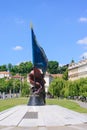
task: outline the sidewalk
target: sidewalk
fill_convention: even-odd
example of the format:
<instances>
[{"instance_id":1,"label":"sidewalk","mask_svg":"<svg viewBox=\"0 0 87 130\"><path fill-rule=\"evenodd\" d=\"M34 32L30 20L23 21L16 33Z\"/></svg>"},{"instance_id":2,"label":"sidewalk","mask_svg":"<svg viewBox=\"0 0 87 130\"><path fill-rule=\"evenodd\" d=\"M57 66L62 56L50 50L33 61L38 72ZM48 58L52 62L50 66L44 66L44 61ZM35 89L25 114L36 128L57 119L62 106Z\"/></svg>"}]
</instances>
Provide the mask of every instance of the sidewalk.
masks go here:
<instances>
[{"instance_id":1,"label":"sidewalk","mask_svg":"<svg viewBox=\"0 0 87 130\"><path fill-rule=\"evenodd\" d=\"M18 129L26 128L25 130L28 128L34 127L31 129L34 130L34 128L38 128L38 127L42 128L47 127L56 127L72 125L81 124L87 123L87 116L83 114L81 114L77 112L72 111L68 109L64 108L60 106L54 105L38 106L31 106L19 105L21 106L17 106L7 110L0 113L0 128L2 128L6 126L7 127L12 127L10 128L16 127ZM46 129L41 129L44 130ZM10 130L9 128L8 130Z\"/></svg>"},{"instance_id":2,"label":"sidewalk","mask_svg":"<svg viewBox=\"0 0 87 130\"><path fill-rule=\"evenodd\" d=\"M80 105L81 107L86 108L87 108L87 102L84 102L76 100L71 100L74 101Z\"/></svg>"}]
</instances>

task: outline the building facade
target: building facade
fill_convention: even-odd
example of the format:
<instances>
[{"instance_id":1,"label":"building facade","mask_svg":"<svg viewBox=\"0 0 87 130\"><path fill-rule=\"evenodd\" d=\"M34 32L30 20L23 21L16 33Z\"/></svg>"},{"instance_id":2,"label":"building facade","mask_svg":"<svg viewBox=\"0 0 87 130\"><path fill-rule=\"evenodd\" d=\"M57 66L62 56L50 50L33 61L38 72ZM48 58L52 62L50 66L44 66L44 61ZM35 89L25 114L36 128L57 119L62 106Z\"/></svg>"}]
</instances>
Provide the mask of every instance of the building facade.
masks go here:
<instances>
[{"instance_id":1,"label":"building facade","mask_svg":"<svg viewBox=\"0 0 87 130\"><path fill-rule=\"evenodd\" d=\"M1 71L0 74L0 78L10 78L11 77L11 73L6 71Z\"/></svg>"},{"instance_id":2,"label":"building facade","mask_svg":"<svg viewBox=\"0 0 87 130\"><path fill-rule=\"evenodd\" d=\"M77 80L78 79L87 77L87 59L83 59L85 60L82 60L77 63L73 63L69 65L68 70L68 79L71 80Z\"/></svg>"},{"instance_id":3,"label":"building facade","mask_svg":"<svg viewBox=\"0 0 87 130\"><path fill-rule=\"evenodd\" d=\"M53 76L47 72L46 73L46 74L44 78L46 82L45 85L45 90L47 94L48 90L48 89L51 82L53 80Z\"/></svg>"}]
</instances>

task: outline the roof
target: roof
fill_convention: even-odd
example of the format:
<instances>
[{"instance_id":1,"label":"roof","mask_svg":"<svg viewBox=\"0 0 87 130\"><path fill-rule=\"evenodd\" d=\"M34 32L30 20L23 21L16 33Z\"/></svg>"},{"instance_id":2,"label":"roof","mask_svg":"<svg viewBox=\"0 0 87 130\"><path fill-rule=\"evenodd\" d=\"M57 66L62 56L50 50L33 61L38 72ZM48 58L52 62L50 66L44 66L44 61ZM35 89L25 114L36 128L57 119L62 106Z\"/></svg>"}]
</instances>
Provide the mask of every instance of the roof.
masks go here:
<instances>
[{"instance_id":1,"label":"roof","mask_svg":"<svg viewBox=\"0 0 87 130\"><path fill-rule=\"evenodd\" d=\"M4 71L0 71L0 74L10 74L10 72Z\"/></svg>"},{"instance_id":2,"label":"roof","mask_svg":"<svg viewBox=\"0 0 87 130\"><path fill-rule=\"evenodd\" d=\"M50 74L47 72L46 71L46 76L50 76L54 78L57 77L62 77L64 75L62 74Z\"/></svg>"},{"instance_id":3,"label":"roof","mask_svg":"<svg viewBox=\"0 0 87 130\"><path fill-rule=\"evenodd\" d=\"M16 78L18 79L21 78L19 79L23 78L24 78L24 77L18 74L14 75L16 76L12 76L12 78Z\"/></svg>"},{"instance_id":4,"label":"roof","mask_svg":"<svg viewBox=\"0 0 87 130\"><path fill-rule=\"evenodd\" d=\"M62 74L51 74L54 78L57 77L62 77L64 75Z\"/></svg>"}]
</instances>

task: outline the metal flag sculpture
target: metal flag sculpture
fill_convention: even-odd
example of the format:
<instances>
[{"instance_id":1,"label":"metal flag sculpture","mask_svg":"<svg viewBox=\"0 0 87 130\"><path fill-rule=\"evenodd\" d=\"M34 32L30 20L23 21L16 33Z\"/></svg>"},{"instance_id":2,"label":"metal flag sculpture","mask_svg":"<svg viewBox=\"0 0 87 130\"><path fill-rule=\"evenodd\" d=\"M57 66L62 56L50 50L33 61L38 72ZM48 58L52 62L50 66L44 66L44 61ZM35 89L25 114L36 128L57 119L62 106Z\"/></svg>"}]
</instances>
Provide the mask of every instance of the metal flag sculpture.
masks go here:
<instances>
[{"instance_id":1,"label":"metal flag sculpture","mask_svg":"<svg viewBox=\"0 0 87 130\"><path fill-rule=\"evenodd\" d=\"M33 59L33 63L34 67L42 69L43 73L45 74L45 73L47 69L48 60L45 53L43 49L37 42L36 37L34 33L33 28L31 28L32 40L32 49Z\"/></svg>"},{"instance_id":2,"label":"metal flag sculpture","mask_svg":"<svg viewBox=\"0 0 87 130\"><path fill-rule=\"evenodd\" d=\"M28 105L34 106L39 105L45 105L45 83L46 83L44 79L44 75L45 75L47 69L47 65L48 61L44 51L40 45L38 44L34 33L33 28L31 28L32 40L32 46L33 62L34 67L33 69L29 75L29 80L32 86L31 87L31 93L32 95L30 97L30 101L29 99ZM42 72L38 69L41 69L43 73L40 73Z\"/></svg>"}]
</instances>

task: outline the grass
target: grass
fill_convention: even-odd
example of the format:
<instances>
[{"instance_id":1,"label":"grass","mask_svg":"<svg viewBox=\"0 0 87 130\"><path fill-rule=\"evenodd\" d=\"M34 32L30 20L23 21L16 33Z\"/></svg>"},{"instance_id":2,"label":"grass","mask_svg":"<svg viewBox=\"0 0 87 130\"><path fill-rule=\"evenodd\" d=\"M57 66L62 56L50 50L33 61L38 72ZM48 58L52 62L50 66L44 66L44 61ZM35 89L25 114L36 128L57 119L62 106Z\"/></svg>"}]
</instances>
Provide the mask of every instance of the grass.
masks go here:
<instances>
[{"instance_id":1,"label":"grass","mask_svg":"<svg viewBox=\"0 0 87 130\"><path fill-rule=\"evenodd\" d=\"M47 104L52 105L58 105L69 109L77 112L83 113L87 113L87 108L84 108L80 107L80 105L79 104L74 102L70 100L64 99L58 99L60 100L56 99L53 99L49 100L48 98L47 103Z\"/></svg>"},{"instance_id":2,"label":"grass","mask_svg":"<svg viewBox=\"0 0 87 130\"><path fill-rule=\"evenodd\" d=\"M60 105L61 106L72 110L75 111L82 113L87 113L87 109L85 108L80 107L80 105L72 101L65 99L58 99L60 100L56 99L47 99L46 102L47 105ZM25 104L25 106L28 102L29 98L12 98L14 99L10 99L0 100L0 111L2 111L15 106Z\"/></svg>"},{"instance_id":3,"label":"grass","mask_svg":"<svg viewBox=\"0 0 87 130\"><path fill-rule=\"evenodd\" d=\"M27 104L29 99L30 98L14 98L10 99L0 100L0 111L6 110L7 109L18 105Z\"/></svg>"}]
</instances>

